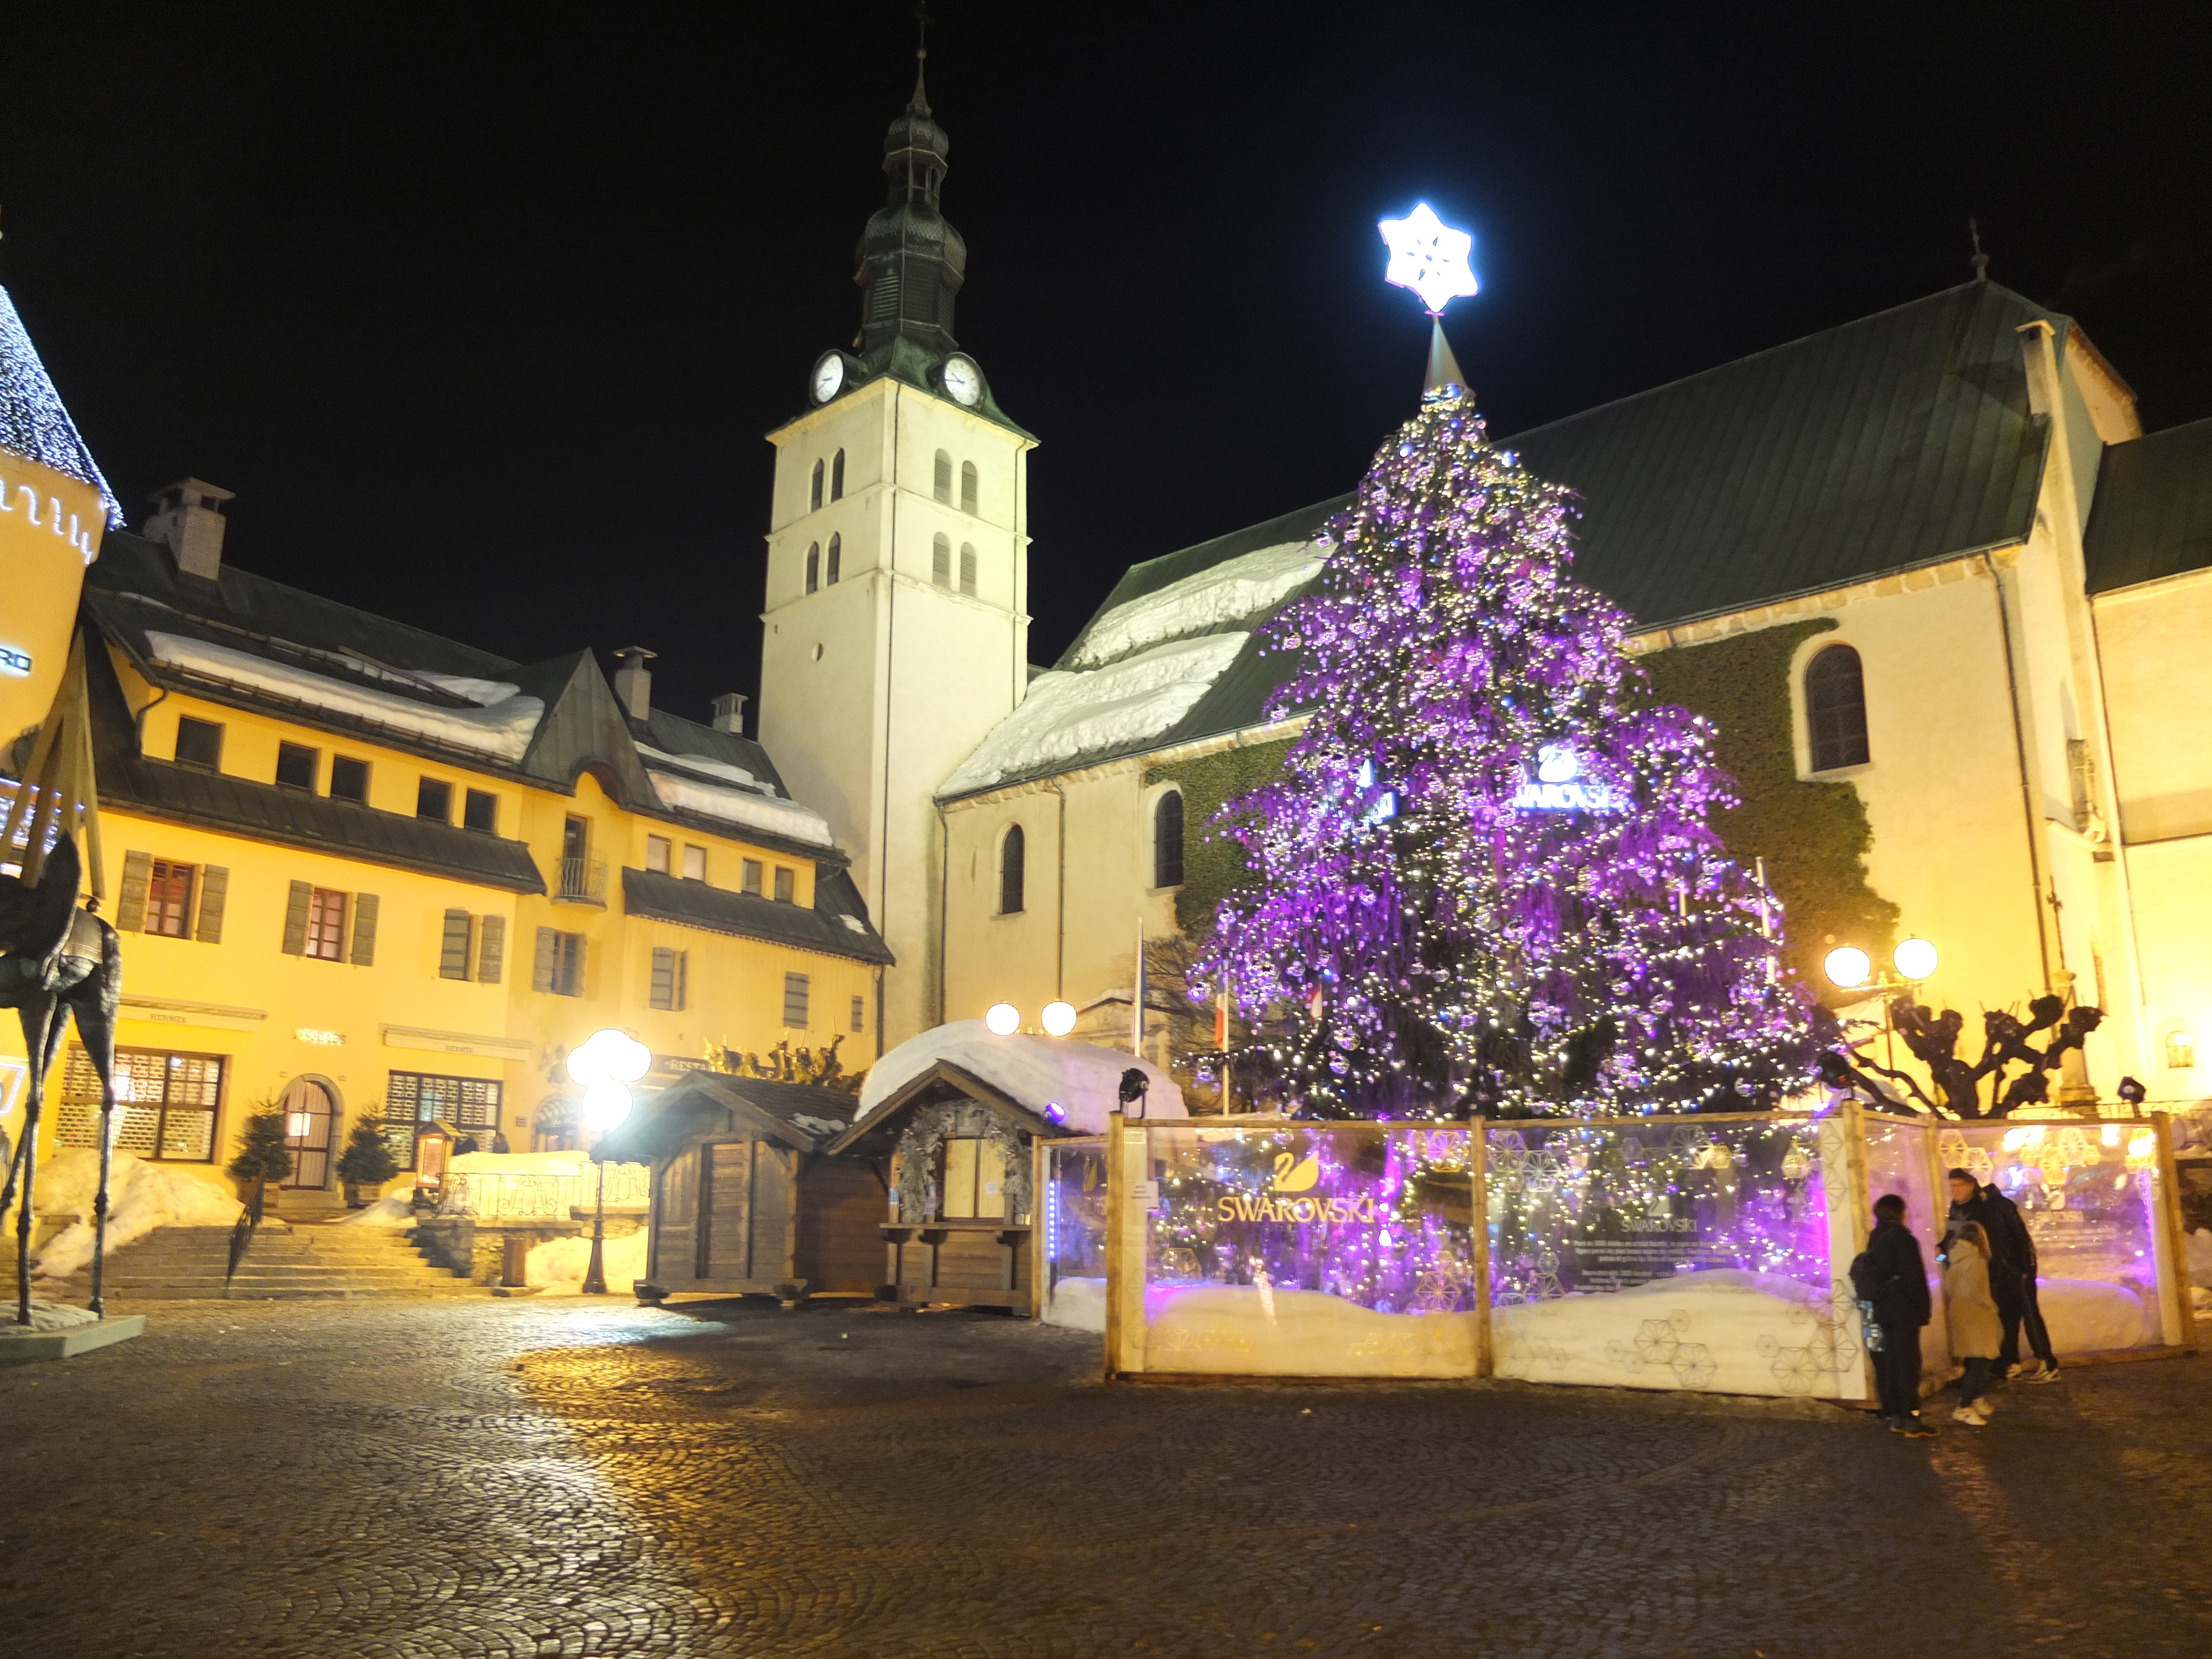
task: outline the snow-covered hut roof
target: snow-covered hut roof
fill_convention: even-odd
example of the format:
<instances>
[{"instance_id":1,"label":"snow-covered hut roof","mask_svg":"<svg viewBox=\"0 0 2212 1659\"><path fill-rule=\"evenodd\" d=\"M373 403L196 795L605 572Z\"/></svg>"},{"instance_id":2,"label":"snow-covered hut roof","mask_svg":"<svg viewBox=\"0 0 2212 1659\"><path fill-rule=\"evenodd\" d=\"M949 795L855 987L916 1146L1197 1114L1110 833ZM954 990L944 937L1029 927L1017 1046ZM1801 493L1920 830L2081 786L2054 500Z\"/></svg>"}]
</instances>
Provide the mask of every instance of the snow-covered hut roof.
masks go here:
<instances>
[{"instance_id":1,"label":"snow-covered hut roof","mask_svg":"<svg viewBox=\"0 0 2212 1659\"><path fill-rule=\"evenodd\" d=\"M101 497L111 527L123 523L121 508L61 399L6 289L0 287L0 447L97 489Z\"/></svg>"},{"instance_id":2,"label":"snow-covered hut roof","mask_svg":"<svg viewBox=\"0 0 2212 1659\"><path fill-rule=\"evenodd\" d=\"M1021 1035L996 1036L979 1020L953 1021L921 1033L887 1053L870 1069L860 1096L855 1131L865 1127L880 1109L894 1103L915 1080L940 1065L950 1065L994 1089L1032 1115L1074 1133L1103 1133L1109 1114L1119 1109L1119 1086L1124 1073L1133 1066L1143 1070L1152 1083L1145 1101L1146 1118L1184 1118L1187 1115L1178 1085L1158 1066L1130 1054L1073 1039Z\"/></svg>"}]
</instances>

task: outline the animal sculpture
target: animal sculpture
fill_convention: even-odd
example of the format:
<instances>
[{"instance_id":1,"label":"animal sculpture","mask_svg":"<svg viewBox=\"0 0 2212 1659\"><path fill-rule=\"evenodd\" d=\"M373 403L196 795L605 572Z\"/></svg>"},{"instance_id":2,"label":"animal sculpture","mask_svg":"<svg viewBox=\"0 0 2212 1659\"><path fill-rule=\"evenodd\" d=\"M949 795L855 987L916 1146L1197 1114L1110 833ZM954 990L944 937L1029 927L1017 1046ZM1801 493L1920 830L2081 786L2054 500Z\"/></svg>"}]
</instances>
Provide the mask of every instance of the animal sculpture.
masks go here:
<instances>
[{"instance_id":1,"label":"animal sculpture","mask_svg":"<svg viewBox=\"0 0 2212 1659\"><path fill-rule=\"evenodd\" d=\"M58 838L34 884L0 874L0 1006L17 1009L29 1062L26 1118L0 1195L0 1212L21 1194L16 1211L18 1324L31 1323L31 1245L34 1213L35 1148L47 1077L59 1053L67 1022L74 1015L81 1041L100 1082L100 1171L94 1202L94 1237L89 1309L103 1314L102 1279L112 1142L114 1027L119 1003L122 975L120 943L114 927L76 902L82 866L72 838Z\"/></svg>"}]
</instances>

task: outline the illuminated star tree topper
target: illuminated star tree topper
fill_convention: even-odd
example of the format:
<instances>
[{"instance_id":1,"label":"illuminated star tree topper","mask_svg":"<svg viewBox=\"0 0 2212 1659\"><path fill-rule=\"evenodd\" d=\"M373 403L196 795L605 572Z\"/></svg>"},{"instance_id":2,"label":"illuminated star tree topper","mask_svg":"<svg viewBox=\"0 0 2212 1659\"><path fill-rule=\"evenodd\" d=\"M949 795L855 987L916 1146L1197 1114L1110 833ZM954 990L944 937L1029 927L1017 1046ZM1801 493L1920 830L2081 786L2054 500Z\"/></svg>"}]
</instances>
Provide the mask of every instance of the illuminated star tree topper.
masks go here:
<instances>
[{"instance_id":1,"label":"illuminated star tree topper","mask_svg":"<svg viewBox=\"0 0 2212 1659\"><path fill-rule=\"evenodd\" d=\"M1479 292L1479 282L1468 262L1474 238L1468 233L1447 227L1425 203L1419 203L1405 218L1381 220L1378 227L1390 253L1384 280L1417 293L1431 316L1440 318L1451 298L1473 296Z\"/></svg>"}]
</instances>

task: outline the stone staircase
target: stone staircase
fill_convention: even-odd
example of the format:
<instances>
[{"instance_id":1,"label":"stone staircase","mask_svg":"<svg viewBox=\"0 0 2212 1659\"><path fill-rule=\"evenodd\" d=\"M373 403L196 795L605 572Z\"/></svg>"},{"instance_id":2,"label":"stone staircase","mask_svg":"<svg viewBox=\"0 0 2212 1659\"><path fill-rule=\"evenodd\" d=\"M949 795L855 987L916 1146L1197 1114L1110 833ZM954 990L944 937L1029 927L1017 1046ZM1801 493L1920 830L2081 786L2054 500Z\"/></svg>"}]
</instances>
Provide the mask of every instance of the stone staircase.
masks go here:
<instances>
[{"instance_id":1,"label":"stone staircase","mask_svg":"<svg viewBox=\"0 0 2212 1659\"><path fill-rule=\"evenodd\" d=\"M490 1291L424 1259L402 1230L292 1222L265 1218L234 1278L225 1279L232 1230L223 1227L163 1227L109 1256L103 1290L111 1303L185 1299L303 1300L487 1297ZM81 1303L88 1293L88 1276L80 1273L61 1285L61 1299ZM13 1282L13 1243L5 1249L8 1282Z\"/></svg>"}]
</instances>

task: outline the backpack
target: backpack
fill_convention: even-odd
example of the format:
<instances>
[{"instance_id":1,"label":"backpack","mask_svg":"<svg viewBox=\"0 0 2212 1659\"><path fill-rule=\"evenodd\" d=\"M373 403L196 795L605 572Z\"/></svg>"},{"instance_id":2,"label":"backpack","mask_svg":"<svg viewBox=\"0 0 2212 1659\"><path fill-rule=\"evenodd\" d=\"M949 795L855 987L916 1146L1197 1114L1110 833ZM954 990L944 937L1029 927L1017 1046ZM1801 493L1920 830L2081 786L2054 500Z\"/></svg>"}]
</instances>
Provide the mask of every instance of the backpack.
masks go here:
<instances>
[{"instance_id":1,"label":"backpack","mask_svg":"<svg viewBox=\"0 0 2212 1659\"><path fill-rule=\"evenodd\" d=\"M1869 1252L1861 1251L1851 1261L1848 1269L1848 1277L1856 1298L1863 1303L1871 1304L1876 1300L1882 1287L1876 1277Z\"/></svg>"}]
</instances>

